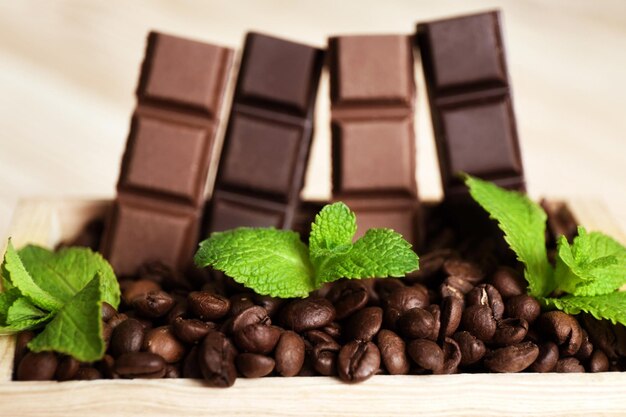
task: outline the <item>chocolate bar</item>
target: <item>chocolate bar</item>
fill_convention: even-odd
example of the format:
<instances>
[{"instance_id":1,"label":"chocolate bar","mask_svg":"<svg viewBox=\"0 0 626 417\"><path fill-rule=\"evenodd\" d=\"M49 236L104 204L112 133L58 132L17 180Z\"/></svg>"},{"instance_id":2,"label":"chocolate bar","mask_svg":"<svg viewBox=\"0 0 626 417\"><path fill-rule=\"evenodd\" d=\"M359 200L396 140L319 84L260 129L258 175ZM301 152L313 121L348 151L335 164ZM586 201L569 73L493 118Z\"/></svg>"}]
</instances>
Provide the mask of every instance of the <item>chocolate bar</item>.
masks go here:
<instances>
[{"instance_id":1,"label":"chocolate bar","mask_svg":"<svg viewBox=\"0 0 626 417\"><path fill-rule=\"evenodd\" d=\"M467 196L467 191L457 173L465 172L492 181L501 186L520 190L524 189L524 177L503 42L498 11L417 24L417 36L427 88L445 198Z\"/></svg>"},{"instance_id":2,"label":"chocolate bar","mask_svg":"<svg viewBox=\"0 0 626 417\"><path fill-rule=\"evenodd\" d=\"M219 231L241 226L291 228L299 201L299 195L303 185L313 130L313 114L324 55L323 51L317 48L256 33L248 33L246 39L228 127L226 133L213 195L208 210L208 232Z\"/></svg>"},{"instance_id":3,"label":"chocolate bar","mask_svg":"<svg viewBox=\"0 0 626 417\"><path fill-rule=\"evenodd\" d=\"M359 236L370 227L388 227L402 233L404 237L415 244L418 240L419 204L417 198L415 153L415 138L413 122L413 115L416 92L413 69L413 57L411 41L408 36L394 35L376 35L372 36L342 36L329 38L330 85L331 89L332 160L333 200L343 200L356 212Z\"/></svg>"},{"instance_id":4,"label":"chocolate bar","mask_svg":"<svg viewBox=\"0 0 626 417\"><path fill-rule=\"evenodd\" d=\"M226 84L232 67L233 50L226 48L153 32L148 37L147 48L136 93L138 102L134 112L117 188L118 195L108 219L101 249L119 275L132 275L144 263L157 260L171 267L182 268L192 257L198 238L208 172Z\"/></svg>"}]
</instances>

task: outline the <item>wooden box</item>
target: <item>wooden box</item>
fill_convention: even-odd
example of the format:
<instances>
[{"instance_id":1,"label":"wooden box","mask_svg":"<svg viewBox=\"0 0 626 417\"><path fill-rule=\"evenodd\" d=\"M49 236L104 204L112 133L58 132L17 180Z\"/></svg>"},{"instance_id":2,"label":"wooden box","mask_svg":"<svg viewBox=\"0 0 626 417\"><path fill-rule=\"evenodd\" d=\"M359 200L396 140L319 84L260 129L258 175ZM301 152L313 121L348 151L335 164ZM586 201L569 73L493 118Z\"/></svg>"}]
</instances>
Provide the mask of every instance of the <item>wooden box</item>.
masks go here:
<instances>
[{"instance_id":1,"label":"wooden box","mask_svg":"<svg viewBox=\"0 0 626 417\"><path fill-rule=\"evenodd\" d=\"M413 416L417 415L444 416L575 416L626 415L626 373L574 374L471 374L432 376L376 376L361 384L350 385L333 378L317 377L238 379L234 387L227 389L208 388L197 380L113 380L54 382L11 382L14 347L14 337L0 337L0 416L13 417L26 416L121 416L141 414L147 416L289 416ZM90 220L103 214L110 202L103 200L66 200L32 199L21 202L15 214L10 233L16 248L31 242L52 247L61 240L71 238ZM603 231L625 243L626 237L613 222L601 205L592 201L571 201L570 205L580 222L590 229Z\"/></svg>"}]
</instances>

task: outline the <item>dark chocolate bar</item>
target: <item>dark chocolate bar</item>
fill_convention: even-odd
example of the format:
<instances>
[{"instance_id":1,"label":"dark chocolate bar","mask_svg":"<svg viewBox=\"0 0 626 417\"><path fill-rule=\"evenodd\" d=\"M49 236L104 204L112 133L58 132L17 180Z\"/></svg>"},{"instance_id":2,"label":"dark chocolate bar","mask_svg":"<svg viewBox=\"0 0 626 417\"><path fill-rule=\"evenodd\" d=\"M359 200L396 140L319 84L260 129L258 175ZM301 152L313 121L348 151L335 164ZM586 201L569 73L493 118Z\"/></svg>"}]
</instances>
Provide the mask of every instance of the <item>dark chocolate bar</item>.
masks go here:
<instances>
[{"instance_id":1,"label":"dark chocolate bar","mask_svg":"<svg viewBox=\"0 0 626 417\"><path fill-rule=\"evenodd\" d=\"M299 195L303 185L313 130L313 113L324 54L320 49L256 33L249 33L246 39L229 122L225 138L213 195L208 210L208 232L219 231L241 226L291 228L299 201Z\"/></svg>"},{"instance_id":2,"label":"dark chocolate bar","mask_svg":"<svg viewBox=\"0 0 626 417\"><path fill-rule=\"evenodd\" d=\"M329 38L332 132L333 200L343 200L356 212L360 235L371 227L389 227L399 232L416 245L419 235L419 204L417 198L415 154L415 136L413 122L413 114L416 91L414 79L412 46L409 36L393 35L375 35L371 36L342 36Z\"/></svg>"},{"instance_id":3,"label":"dark chocolate bar","mask_svg":"<svg viewBox=\"0 0 626 417\"><path fill-rule=\"evenodd\" d=\"M230 49L153 32L149 36L137 93L138 102L134 113L118 184L118 195L107 223L101 249L119 275L132 275L143 263L157 260L175 268L181 268L190 261L198 239L208 171L225 89L232 65L233 53Z\"/></svg>"},{"instance_id":4,"label":"dark chocolate bar","mask_svg":"<svg viewBox=\"0 0 626 417\"><path fill-rule=\"evenodd\" d=\"M457 173L465 172L492 181L501 186L524 190L524 177L505 56L504 46L500 26L500 15L498 11L484 13L424 23L417 25L417 36L427 87L444 192L446 198L468 194Z\"/></svg>"}]
</instances>

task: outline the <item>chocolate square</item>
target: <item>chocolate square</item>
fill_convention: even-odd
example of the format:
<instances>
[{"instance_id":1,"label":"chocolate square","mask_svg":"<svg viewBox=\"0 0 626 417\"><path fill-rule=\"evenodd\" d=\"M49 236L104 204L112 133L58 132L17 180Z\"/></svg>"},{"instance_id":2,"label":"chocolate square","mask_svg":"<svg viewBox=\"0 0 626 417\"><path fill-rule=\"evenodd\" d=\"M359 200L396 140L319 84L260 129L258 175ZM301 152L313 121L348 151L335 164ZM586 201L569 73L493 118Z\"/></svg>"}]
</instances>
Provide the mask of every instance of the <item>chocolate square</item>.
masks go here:
<instances>
[{"instance_id":1,"label":"chocolate square","mask_svg":"<svg viewBox=\"0 0 626 417\"><path fill-rule=\"evenodd\" d=\"M228 197L218 194L213 197L211 204L211 210L209 224L209 229L212 233L231 229L239 227L273 227L280 228L284 219L283 213L269 209L264 209L254 205L248 205L244 199L240 199L235 196Z\"/></svg>"}]
</instances>

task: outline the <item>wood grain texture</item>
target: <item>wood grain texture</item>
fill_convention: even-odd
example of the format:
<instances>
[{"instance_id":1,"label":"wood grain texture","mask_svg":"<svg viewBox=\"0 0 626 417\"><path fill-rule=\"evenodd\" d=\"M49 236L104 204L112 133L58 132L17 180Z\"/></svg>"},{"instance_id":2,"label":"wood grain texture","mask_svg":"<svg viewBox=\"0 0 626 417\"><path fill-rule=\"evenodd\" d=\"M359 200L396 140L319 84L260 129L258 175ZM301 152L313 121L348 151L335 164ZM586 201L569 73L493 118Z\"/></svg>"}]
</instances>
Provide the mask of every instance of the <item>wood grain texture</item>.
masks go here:
<instances>
[{"instance_id":1,"label":"wood grain texture","mask_svg":"<svg viewBox=\"0 0 626 417\"><path fill-rule=\"evenodd\" d=\"M90 416L128 416L142 414L153 416L201 416L209 414L219 416L231 415L256 417L269 416L328 416L364 417L378 415L413 416L417 414L446 417L451 416L613 416L626 415L626 373L577 374L469 374L438 376L376 376L362 384L349 385L327 377L297 378L267 378L255 380L238 379L234 387L225 390L206 388L200 381L182 380L155 380L67 382L11 382L14 342L12 337L0 337L0 410L8 410L11 417L31 416L52 417ZM92 219L102 216L110 203L103 200L61 200L35 199L21 202L13 221L12 232L17 246L32 243L53 246L61 240L70 238ZM612 220L601 203L590 201L572 201L570 205L581 223L590 229L608 232L626 244L626 237Z\"/></svg>"}]
</instances>

